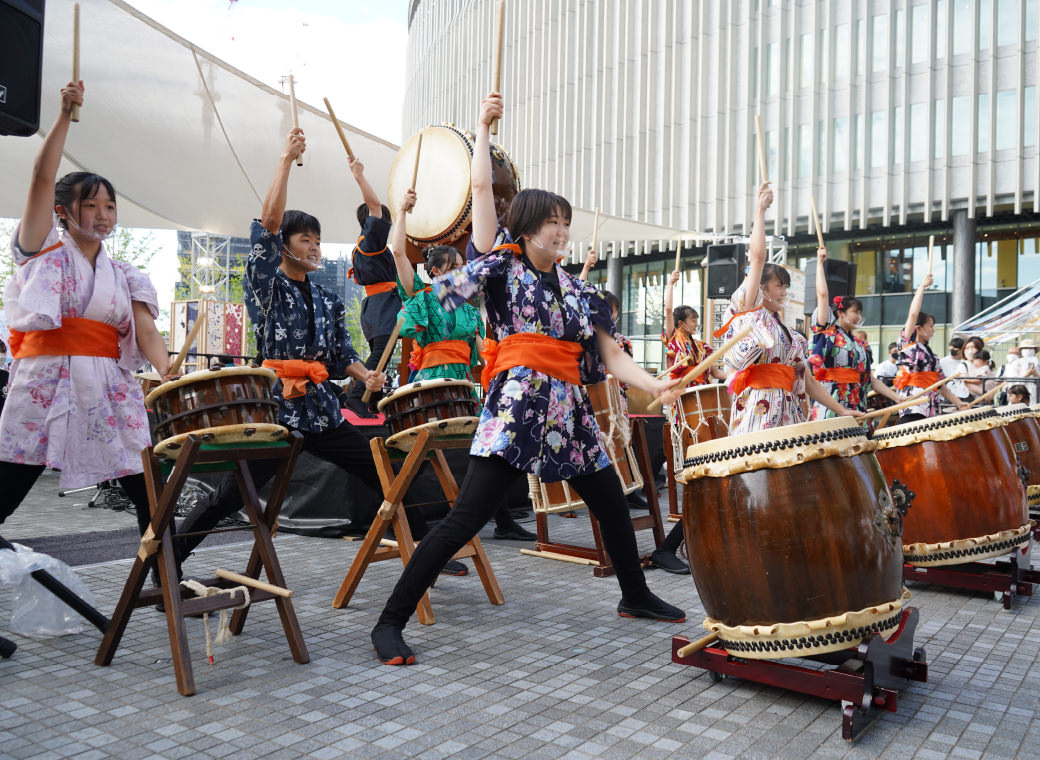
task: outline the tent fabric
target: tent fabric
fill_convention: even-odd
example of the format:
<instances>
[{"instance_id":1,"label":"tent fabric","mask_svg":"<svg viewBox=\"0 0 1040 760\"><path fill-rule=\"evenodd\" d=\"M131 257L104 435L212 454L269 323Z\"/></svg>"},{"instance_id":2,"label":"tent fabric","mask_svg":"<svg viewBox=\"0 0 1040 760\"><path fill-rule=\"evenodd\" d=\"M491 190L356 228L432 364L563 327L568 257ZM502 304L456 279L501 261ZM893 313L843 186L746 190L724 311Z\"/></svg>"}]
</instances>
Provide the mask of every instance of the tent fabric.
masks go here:
<instances>
[{"instance_id":1,"label":"tent fabric","mask_svg":"<svg viewBox=\"0 0 1040 760\"><path fill-rule=\"evenodd\" d=\"M111 180L119 193L119 223L131 227L196 230L225 235L245 235L250 220L259 215L262 198L292 122L288 96L218 59L119 0L81 0L81 76L87 89L80 122L71 126L59 175L76 170L96 171ZM309 142L303 167L292 167L287 204L319 217L326 242L353 243L359 233L354 210L363 201L347 164L347 156L325 109L299 101L299 121ZM57 113L59 90L71 77L72 0L48 0L46 7L40 136L0 138L0 162L4 180L0 185L0 217L20 217L35 154ZM660 226L601 214L598 238L601 253L608 242L640 241L636 253L649 251L646 241L661 241L665 249L693 234ZM399 146L343 123L354 153L365 163L367 176L384 201L390 168ZM594 211L574 209L572 261L581 261L592 238Z\"/></svg>"},{"instance_id":2,"label":"tent fabric","mask_svg":"<svg viewBox=\"0 0 1040 760\"><path fill-rule=\"evenodd\" d=\"M975 315L955 328L953 332L957 334L982 337L987 343L1000 343L1017 340L1024 333L1040 332L1040 280L1038 280Z\"/></svg>"}]
</instances>

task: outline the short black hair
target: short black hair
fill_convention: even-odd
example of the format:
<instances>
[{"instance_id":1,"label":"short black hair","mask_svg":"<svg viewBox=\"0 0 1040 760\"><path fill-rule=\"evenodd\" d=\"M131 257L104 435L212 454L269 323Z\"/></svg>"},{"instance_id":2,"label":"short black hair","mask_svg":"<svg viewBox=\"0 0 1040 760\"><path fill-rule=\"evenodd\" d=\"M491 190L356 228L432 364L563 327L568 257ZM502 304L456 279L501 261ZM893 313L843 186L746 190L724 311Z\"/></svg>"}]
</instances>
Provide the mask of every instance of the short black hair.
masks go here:
<instances>
[{"instance_id":1,"label":"short black hair","mask_svg":"<svg viewBox=\"0 0 1040 760\"><path fill-rule=\"evenodd\" d=\"M777 279L784 287L789 287L791 283L791 278L789 272L783 267L779 265L771 263L766 263L763 267L762 275L760 281L760 285L765 285L773 279Z\"/></svg>"},{"instance_id":2,"label":"short black hair","mask_svg":"<svg viewBox=\"0 0 1040 760\"><path fill-rule=\"evenodd\" d=\"M684 321L691 316L699 319L699 314L695 309L687 305L681 305L673 309L673 320L677 323Z\"/></svg>"},{"instance_id":3,"label":"short black hair","mask_svg":"<svg viewBox=\"0 0 1040 760\"><path fill-rule=\"evenodd\" d=\"M101 186L105 187L114 203L117 195L110 181L97 174L88 172L74 172L66 175L57 181L55 188L55 205L71 210L72 204L95 196ZM67 229L67 222L60 218L59 223L61 227Z\"/></svg>"},{"instance_id":4,"label":"short black hair","mask_svg":"<svg viewBox=\"0 0 1040 760\"><path fill-rule=\"evenodd\" d=\"M426 247L423 252L424 263L428 271L435 267L444 272L448 264L454 261L456 257L462 255L460 251L452 246L442 245Z\"/></svg>"},{"instance_id":5,"label":"short black hair","mask_svg":"<svg viewBox=\"0 0 1040 760\"><path fill-rule=\"evenodd\" d=\"M523 249L525 244L522 238L523 234L535 234L545 222L555 214L561 214L569 224L573 216L570 203L560 195L540 189L526 189L519 192L511 202L508 215L507 227L513 240Z\"/></svg>"},{"instance_id":6,"label":"short black hair","mask_svg":"<svg viewBox=\"0 0 1040 760\"><path fill-rule=\"evenodd\" d=\"M920 327L925 326L930 322L935 323L935 318L932 314L922 311L918 315L916 322L916 327Z\"/></svg>"},{"instance_id":7,"label":"short black hair","mask_svg":"<svg viewBox=\"0 0 1040 760\"><path fill-rule=\"evenodd\" d=\"M891 342L888 346L888 350L890 353L893 349L897 349L899 344L895 342Z\"/></svg>"},{"instance_id":8,"label":"short black hair","mask_svg":"<svg viewBox=\"0 0 1040 760\"><path fill-rule=\"evenodd\" d=\"M305 212L297 210L288 210L284 212L279 231L282 237L283 244L287 244L291 235L304 232L315 234L320 238L321 234L321 228L320 223L317 218Z\"/></svg>"},{"instance_id":9,"label":"short black hair","mask_svg":"<svg viewBox=\"0 0 1040 760\"><path fill-rule=\"evenodd\" d=\"M621 311L621 301L614 293L608 290L601 290L602 294L612 311L616 310L620 317Z\"/></svg>"},{"instance_id":10,"label":"short black hair","mask_svg":"<svg viewBox=\"0 0 1040 760\"><path fill-rule=\"evenodd\" d=\"M363 227L367 218L370 215L367 204L363 203L359 205L357 212L357 218L359 225ZM390 210L385 204L381 204L381 208L382 220L388 223L392 221Z\"/></svg>"},{"instance_id":11,"label":"short black hair","mask_svg":"<svg viewBox=\"0 0 1040 760\"><path fill-rule=\"evenodd\" d=\"M1024 384L1016 384L1011 386L1007 390L1008 395L1013 394L1018 396L1022 396L1028 399L1029 397L1029 392L1027 388Z\"/></svg>"},{"instance_id":12,"label":"short black hair","mask_svg":"<svg viewBox=\"0 0 1040 760\"><path fill-rule=\"evenodd\" d=\"M962 337L953 337L949 342L949 346L955 349L959 349L963 348L965 341Z\"/></svg>"}]
</instances>

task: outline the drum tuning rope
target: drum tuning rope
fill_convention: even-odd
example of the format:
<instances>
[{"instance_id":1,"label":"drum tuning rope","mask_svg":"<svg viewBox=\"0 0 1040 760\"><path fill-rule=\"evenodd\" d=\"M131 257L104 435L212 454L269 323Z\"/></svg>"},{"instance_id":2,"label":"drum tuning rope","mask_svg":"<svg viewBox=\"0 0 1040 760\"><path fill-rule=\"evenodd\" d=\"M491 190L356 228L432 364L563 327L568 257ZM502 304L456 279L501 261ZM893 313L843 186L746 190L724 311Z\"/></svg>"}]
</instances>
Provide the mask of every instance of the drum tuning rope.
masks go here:
<instances>
[{"instance_id":1,"label":"drum tuning rope","mask_svg":"<svg viewBox=\"0 0 1040 760\"><path fill-rule=\"evenodd\" d=\"M224 608L219 610L217 633L216 637L211 639L211 633L209 623L210 612L203 613L203 617L206 639L206 648L207 662L213 665L215 660L212 649L213 644L222 644L231 640L229 609L243 609L249 606L250 602L249 589L245 586L238 586L226 589L218 587L208 587L194 580L189 579L181 581L180 585L187 588L199 597L205 598L220 594L226 594L231 597L236 593L241 592L244 598L243 603L231 608Z\"/></svg>"}]
</instances>

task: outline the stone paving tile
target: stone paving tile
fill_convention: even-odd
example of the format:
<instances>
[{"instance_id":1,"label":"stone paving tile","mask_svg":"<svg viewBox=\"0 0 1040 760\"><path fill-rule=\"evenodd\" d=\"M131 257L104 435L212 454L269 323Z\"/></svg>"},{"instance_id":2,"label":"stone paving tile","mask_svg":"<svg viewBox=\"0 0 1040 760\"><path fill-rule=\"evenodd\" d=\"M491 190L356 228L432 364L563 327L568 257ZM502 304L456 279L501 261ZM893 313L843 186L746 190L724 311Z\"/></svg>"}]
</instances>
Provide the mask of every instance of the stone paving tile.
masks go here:
<instances>
[{"instance_id":1,"label":"stone paving tile","mask_svg":"<svg viewBox=\"0 0 1040 760\"><path fill-rule=\"evenodd\" d=\"M251 609L243 635L215 649L216 663L205 664L203 622L187 620L198 694L186 699L176 693L164 618L149 608L135 611L111 667L91 664L101 636L96 631L40 641L10 634L20 647L12 659L0 662L0 757L235 758L652 758L1015 758L1036 756L1040 730L1040 600L1019 600L1011 612L984 595L912 583L913 602L922 612L916 643L927 649L931 680L900 693L898 713L882 715L853 746L842 740L838 704L731 678L714 684L705 672L670 663L670 636L698 636L703 613L691 578L649 572L647 581L660 596L684 606L690 619L681 626L619 619L614 612L619 592L613 579L596 579L586 567L519 555L517 544L493 541L484 530L484 543L508 603L490 606L475 575L440 579L432 593L437 625L411 624L406 633L421 662L411 668L387 668L375 662L367 634L401 569L396 560L370 566L348 608L332 610L331 599L360 544L341 540L283 536L275 540L311 657L309 665L293 663L273 604ZM132 526L132 515L81 508L89 496L56 499L56 478L48 472L3 529L8 539ZM104 612L113 609L131 563L119 561L76 568ZM198 550L186 567L189 574L209 575L215 567L242 568L250 547L232 544ZM550 517L553 540L589 543L588 521ZM10 591L0 588L0 633L10 616ZM640 547L649 549L649 534L639 534Z\"/></svg>"}]
</instances>

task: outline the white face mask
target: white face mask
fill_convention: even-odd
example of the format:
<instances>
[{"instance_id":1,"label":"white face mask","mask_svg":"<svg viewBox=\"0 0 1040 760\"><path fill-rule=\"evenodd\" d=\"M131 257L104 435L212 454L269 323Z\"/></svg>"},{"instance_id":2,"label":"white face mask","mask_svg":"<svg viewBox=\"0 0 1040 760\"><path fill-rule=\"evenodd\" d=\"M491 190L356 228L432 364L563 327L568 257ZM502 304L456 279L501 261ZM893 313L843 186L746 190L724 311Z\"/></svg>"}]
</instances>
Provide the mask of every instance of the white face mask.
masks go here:
<instances>
[{"instance_id":1,"label":"white face mask","mask_svg":"<svg viewBox=\"0 0 1040 760\"><path fill-rule=\"evenodd\" d=\"M567 251L566 248L558 249L550 248L542 244L536 237L532 236L530 242L542 250L552 253L554 257L558 259L567 255Z\"/></svg>"},{"instance_id":2,"label":"white face mask","mask_svg":"<svg viewBox=\"0 0 1040 760\"><path fill-rule=\"evenodd\" d=\"M1021 349L1021 353L1023 357L1034 357L1036 354L1036 349L1028 348Z\"/></svg>"}]
</instances>

